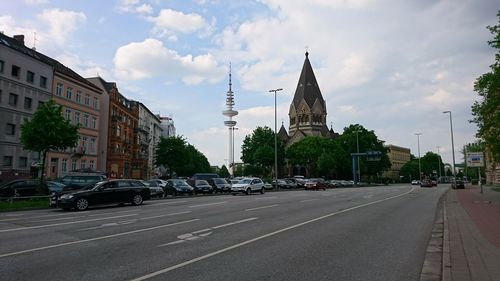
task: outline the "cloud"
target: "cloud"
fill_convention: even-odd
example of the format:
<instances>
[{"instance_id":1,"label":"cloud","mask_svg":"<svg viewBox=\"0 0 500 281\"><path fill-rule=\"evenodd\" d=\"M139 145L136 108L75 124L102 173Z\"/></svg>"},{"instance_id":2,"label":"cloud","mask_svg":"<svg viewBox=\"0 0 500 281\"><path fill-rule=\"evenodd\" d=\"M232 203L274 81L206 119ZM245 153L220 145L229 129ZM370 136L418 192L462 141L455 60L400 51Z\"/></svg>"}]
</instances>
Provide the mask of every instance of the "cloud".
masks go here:
<instances>
[{"instance_id":1,"label":"cloud","mask_svg":"<svg viewBox=\"0 0 500 281\"><path fill-rule=\"evenodd\" d=\"M81 25L86 22L86 15L82 12L78 12L66 10L56 8L54 9L47 9L43 10L41 14L37 15L37 18L43 23L47 25L48 29L47 36L52 40L53 40L60 45L64 44L68 39L69 36Z\"/></svg>"},{"instance_id":2,"label":"cloud","mask_svg":"<svg viewBox=\"0 0 500 281\"><path fill-rule=\"evenodd\" d=\"M135 13L143 15L153 14L153 8L150 4L144 3L142 3L142 5L140 0L120 0L117 4L117 9L122 12L131 13Z\"/></svg>"},{"instance_id":3,"label":"cloud","mask_svg":"<svg viewBox=\"0 0 500 281\"><path fill-rule=\"evenodd\" d=\"M83 77L97 77L95 76L108 77L105 79L110 79L111 75L105 66L94 62L85 60L85 61L81 59L78 55L74 54L65 53L56 57L57 60L66 66L70 68L76 72Z\"/></svg>"},{"instance_id":4,"label":"cloud","mask_svg":"<svg viewBox=\"0 0 500 281\"><path fill-rule=\"evenodd\" d=\"M219 66L214 56L209 53L197 56L188 55L184 56L179 55L176 51L166 48L160 40L148 38L141 42L133 42L118 48L115 54L114 61L116 75L124 79L131 79L136 80L154 77L162 77L168 80L175 80L179 79L189 85L198 84L205 81L212 83L220 81L224 76L227 68Z\"/></svg>"},{"instance_id":5,"label":"cloud","mask_svg":"<svg viewBox=\"0 0 500 281\"><path fill-rule=\"evenodd\" d=\"M37 5L46 4L50 2L47 0L24 0L24 2L28 5Z\"/></svg>"},{"instance_id":6,"label":"cloud","mask_svg":"<svg viewBox=\"0 0 500 281\"><path fill-rule=\"evenodd\" d=\"M160 35L170 35L179 32L185 34L192 33L198 31L209 32L212 27L213 27L214 23L209 24L203 17L198 14L194 13L185 14L185 13L169 9L162 9L157 17L150 17L147 19L154 24L154 31Z\"/></svg>"}]
</instances>

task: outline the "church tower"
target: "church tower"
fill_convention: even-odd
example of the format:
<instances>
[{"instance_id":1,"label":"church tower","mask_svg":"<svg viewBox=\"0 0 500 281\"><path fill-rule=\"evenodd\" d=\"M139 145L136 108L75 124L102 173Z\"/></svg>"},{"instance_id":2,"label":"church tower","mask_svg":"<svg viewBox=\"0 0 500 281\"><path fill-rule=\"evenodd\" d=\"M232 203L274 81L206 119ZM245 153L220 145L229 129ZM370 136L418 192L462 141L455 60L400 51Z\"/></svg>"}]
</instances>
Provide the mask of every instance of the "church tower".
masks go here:
<instances>
[{"instance_id":1,"label":"church tower","mask_svg":"<svg viewBox=\"0 0 500 281\"><path fill-rule=\"evenodd\" d=\"M289 115L289 142L286 144L289 145L302 139L306 136L316 136L331 137L329 130L326 124L326 115L327 117L326 103L323 98L308 57L309 53L305 52L305 59L293 100L290 106Z\"/></svg>"}]
</instances>

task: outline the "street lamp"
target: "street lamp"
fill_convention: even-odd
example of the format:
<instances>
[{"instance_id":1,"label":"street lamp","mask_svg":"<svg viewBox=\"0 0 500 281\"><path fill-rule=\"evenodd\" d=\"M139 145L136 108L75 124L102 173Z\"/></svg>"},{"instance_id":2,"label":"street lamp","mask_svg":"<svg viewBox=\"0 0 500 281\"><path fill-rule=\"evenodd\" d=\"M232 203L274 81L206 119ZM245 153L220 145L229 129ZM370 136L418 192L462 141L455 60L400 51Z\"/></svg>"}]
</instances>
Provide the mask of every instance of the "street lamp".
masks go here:
<instances>
[{"instance_id":1,"label":"street lamp","mask_svg":"<svg viewBox=\"0 0 500 281\"><path fill-rule=\"evenodd\" d=\"M359 184L361 179L360 172L360 165L359 158L361 157L357 156L357 160L358 176L358 180L356 184ZM357 151L358 155L360 151L359 150L359 138L358 136L359 130L356 130L356 137Z\"/></svg>"},{"instance_id":2,"label":"street lamp","mask_svg":"<svg viewBox=\"0 0 500 281\"><path fill-rule=\"evenodd\" d=\"M277 151L277 109L277 92L284 90L281 88L277 88L279 89L269 90L269 92L274 92L275 98L275 118L274 122L275 128L275 166L274 176L275 184L277 184L277 174L278 170Z\"/></svg>"},{"instance_id":3,"label":"street lamp","mask_svg":"<svg viewBox=\"0 0 500 281\"><path fill-rule=\"evenodd\" d=\"M452 115L451 111L443 111L444 114L449 113L450 125L451 132L452 150L453 164L453 168L452 173L453 171L453 176L455 179L455 160L454 147L453 132L452 119Z\"/></svg>"},{"instance_id":4,"label":"street lamp","mask_svg":"<svg viewBox=\"0 0 500 281\"><path fill-rule=\"evenodd\" d=\"M417 136L418 148L419 165L419 179L421 183L422 178L421 163L420 151L419 138L421 134L422 136L422 133L413 133Z\"/></svg>"},{"instance_id":5,"label":"street lamp","mask_svg":"<svg viewBox=\"0 0 500 281\"><path fill-rule=\"evenodd\" d=\"M231 161L231 167L233 178L234 176L234 171L235 167L234 169L235 164L234 159L234 131L240 129L236 127L231 127L230 129L232 132L232 152L231 157L233 158L229 161Z\"/></svg>"}]
</instances>

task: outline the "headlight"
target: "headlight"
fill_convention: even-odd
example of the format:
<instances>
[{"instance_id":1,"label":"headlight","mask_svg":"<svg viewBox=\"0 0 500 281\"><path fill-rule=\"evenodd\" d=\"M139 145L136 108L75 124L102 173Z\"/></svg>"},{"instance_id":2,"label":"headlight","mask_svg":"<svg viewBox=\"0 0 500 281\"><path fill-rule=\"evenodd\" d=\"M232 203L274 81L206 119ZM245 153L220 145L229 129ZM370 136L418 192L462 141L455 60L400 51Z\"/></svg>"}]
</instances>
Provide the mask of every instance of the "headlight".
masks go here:
<instances>
[{"instance_id":1,"label":"headlight","mask_svg":"<svg viewBox=\"0 0 500 281\"><path fill-rule=\"evenodd\" d=\"M65 194L60 197L62 199L70 199L74 197L72 194Z\"/></svg>"}]
</instances>

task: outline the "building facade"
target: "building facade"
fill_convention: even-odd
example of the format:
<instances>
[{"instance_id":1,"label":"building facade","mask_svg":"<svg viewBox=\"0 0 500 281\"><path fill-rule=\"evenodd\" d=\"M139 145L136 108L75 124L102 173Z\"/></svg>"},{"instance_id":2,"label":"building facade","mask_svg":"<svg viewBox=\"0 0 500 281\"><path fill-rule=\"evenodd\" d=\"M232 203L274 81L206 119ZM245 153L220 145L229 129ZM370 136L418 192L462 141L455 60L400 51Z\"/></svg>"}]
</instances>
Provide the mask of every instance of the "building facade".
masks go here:
<instances>
[{"instance_id":1,"label":"building facade","mask_svg":"<svg viewBox=\"0 0 500 281\"><path fill-rule=\"evenodd\" d=\"M390 144L384 146L387 150L387 154L389 158L390 164L391 162L391 167L388 171L384 172L384 177L390 178L393 180L399 181L400 177L400 171L402 166L408 162L409 162L411 158L410 153L410 149Z\"/></svg>"},{"instance_id":2,"label":"building facade","mask_svg":"<svg viewBox=\"0 0 500 281\"><path fill-rule=\"evenodd\" d=\"M170 117L162 117L158 115L158 117L160 120L161 121L160 126L162 130L161 135L162 137L166 138L170 137L174 137L176 134L176 130L174 122L172 118Z\"/></svg>"},{"instance_id":3,"label":"building facade","mask_svg":"<svg viewBox=\"0 0 500 281\"><path fill-rule=\"evenodd\" d=\"M24 119L30 119L40 104L49 100L51 96L51 89L53 77L53 66L41 59L40 54L24 45L24 36L18 34L13 38L0 33L0 149L0 182L6 181L17 178L28 178L33 167L38 167L40 159L38 153L25 150L20 142L21 128Z\"/></svg>"},{"instance_id":4,"label":"building facade","mask_svg":"<svg viewBox=\"0 0 500 281\"><path fill-rule=\"evenodd\" d=\"M47 156L48 162L48 170L46 170L47 177L53 179L61 177L78 170L98 170L98 164L99 148L100 110L101 106L99 100L102 93L101 89L88 81L75 72L56 61L52 60L54 68L54 76L52 94L52 98L54 102L62 106L62 111L65 118L75 125L79 125L79 140L76 147L67 149L64 151L50 151Z\"/></svg>"},{"instance_id":5,"label":"building facade","mask_svg":"<svg viewBox=\"0 0 500 281\"><path fill-rule=\"evenodd\" d=\"M161 132L161 128L160 126L161 122L160 118L151 112L143 103L137 102L139 113L137 133L138 140L140 147L139 157L138 161L143 161L143 173L145 178L149 178L154 175L155 175L156 171L154 163L155 157L155 150L160 138Z\"/></svg>"}]
</instances>

